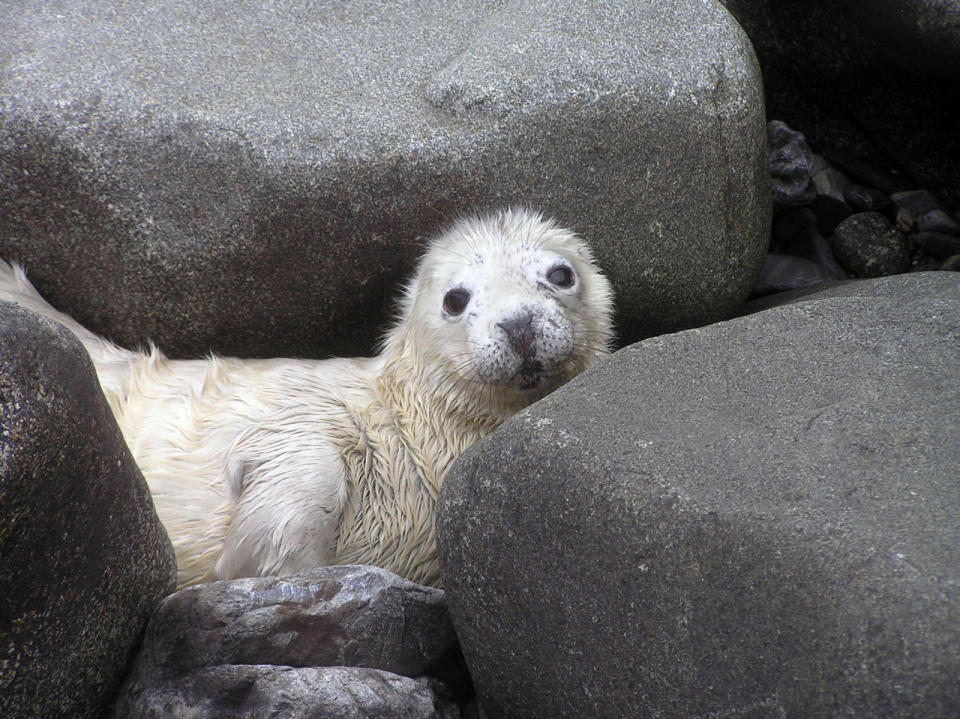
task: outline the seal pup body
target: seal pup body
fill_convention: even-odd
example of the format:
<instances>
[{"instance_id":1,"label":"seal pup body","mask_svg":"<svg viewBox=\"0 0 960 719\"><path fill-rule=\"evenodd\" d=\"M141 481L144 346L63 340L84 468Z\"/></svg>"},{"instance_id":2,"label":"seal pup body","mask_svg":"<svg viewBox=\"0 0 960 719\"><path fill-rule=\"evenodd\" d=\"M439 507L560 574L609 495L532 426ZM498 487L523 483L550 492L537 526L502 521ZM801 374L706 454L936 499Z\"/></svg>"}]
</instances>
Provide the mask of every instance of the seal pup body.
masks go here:
<instances>
[{"instance_id":1,"label":"seal pup body","mask_svg":"<svg viewBox=\"0 0 960 719\"><path fill-rule=\"evenodd\" d=\"M175 546L179 585L224 578L288 573L318 565L352 563L375 564L420 583L435 584L438 576L433 511L442 480L453 460L513 414L574 376L607 351L611 338L612 293L584 241L531 211L507 210L486 217L461 220L430 244L401 300L399 315L377 357L329 360L208 358L201 360L170 360L154 347L146 353L122 349L92 333L45 303L18 267L0 266L0 299L13 300L65 324L81 339L93 359L105 394L126 441L150 487L157 511Z\"/></svg>"}]
</instances>

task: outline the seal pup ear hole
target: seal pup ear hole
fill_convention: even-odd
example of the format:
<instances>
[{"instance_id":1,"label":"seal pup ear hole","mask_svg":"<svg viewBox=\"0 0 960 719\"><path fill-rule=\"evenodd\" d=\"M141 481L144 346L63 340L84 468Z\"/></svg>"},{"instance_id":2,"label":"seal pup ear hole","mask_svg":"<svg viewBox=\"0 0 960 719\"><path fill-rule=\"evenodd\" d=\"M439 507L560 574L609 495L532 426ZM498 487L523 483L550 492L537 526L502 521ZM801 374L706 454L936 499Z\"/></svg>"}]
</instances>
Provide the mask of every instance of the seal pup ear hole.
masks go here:
<instances>
[{"instance_id":1,"label":"seal pup ear hole","mask_svg":"<svg viewBox=\"0 0 960 719\"><path fill-rule=\"evenodd\" d=\"M442 306L445 313L449 316L456 317L462 314L469 303L471 296L469 291L463 288L455 288L448 291L444 296Z\"/></svg>"},{"instance_id":2,"label":"seal pup ear hole","mask_svg":"<svg viewBox=\"0 0 960 719\"><path fill-rule=\"evenodd\" d=\"M571 267L565 264L558 264L551 267L546 273L546 278L548 282L556 287L563 289L571 289L576 283L576 275Z\"/></svg>"}]
</instances>

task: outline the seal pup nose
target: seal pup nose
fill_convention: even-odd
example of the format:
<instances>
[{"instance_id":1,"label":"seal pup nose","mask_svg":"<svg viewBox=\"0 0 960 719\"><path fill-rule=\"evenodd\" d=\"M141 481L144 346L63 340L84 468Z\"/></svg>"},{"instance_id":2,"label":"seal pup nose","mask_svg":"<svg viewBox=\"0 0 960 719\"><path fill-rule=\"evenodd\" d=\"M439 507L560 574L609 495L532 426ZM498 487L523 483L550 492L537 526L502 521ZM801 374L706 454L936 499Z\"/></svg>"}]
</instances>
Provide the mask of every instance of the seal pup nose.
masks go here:
<instances>
[{"instance_id":1,"label":"seal pup nose","mask_svg":"<svg viewBox=\"0 0 960 719\"><path fill-rule=\"evenodd\" d=\"M534 333L532 327L533 314L528 312L495 324L505 331L512 347L524 358L534 357Z\"/></svg>"}]
</instances>

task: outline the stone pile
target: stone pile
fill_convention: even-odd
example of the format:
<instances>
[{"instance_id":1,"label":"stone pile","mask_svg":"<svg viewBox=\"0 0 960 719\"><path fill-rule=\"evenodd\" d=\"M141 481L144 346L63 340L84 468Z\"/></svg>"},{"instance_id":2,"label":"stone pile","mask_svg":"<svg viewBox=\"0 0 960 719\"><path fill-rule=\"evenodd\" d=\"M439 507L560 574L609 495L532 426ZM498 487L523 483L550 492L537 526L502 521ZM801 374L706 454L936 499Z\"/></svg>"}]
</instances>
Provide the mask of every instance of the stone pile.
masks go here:
<instances>
[{"instance_id":1,"label":"stone pile","mask_svg":"<svg viewBox=\"0 0 960 719\"><path fill-rule=\"evenodd\" d=\"M292 719L322 716L326 718L377 717L383 719L458 719L461 714L456 702L468 700L472 690L441 590L419 586L375 567L337 566L320 568L290 576L217 582L183 589L162 602L150 621L141 648L111 713L115 719L142 717L248 717L281 716Z\"/></svg>"},{"instance_id":2,"label":"stone pile","mask_svg":"<svg viewBox=\"0 0 960 719\"><path fill-rule=\"evenodd\" d=\"M867 158L887 174L895 173L908 188L926 188L951 208L960 208L960 185L957 181L957 168L960 164L960 135L957 131L960 103L960 4L951 0L721 0L745 30L756 50L763 74L768 115L804 132L812 145L844 171L849 157Z\"/></svg>"},{"instance_id":3,"label":"stone pile","mask_svg":"<svg viewBox=\"0 0 960 719\"><path fill-rule=\"evenodd\" d=\"M939 270L960 270L960 210L951 215L932 193L924 190L906 190L903 179L884 173L866 162L847 157L833 163L812 151L803 135L778 120L768 123L774 215L771 249L751 296L755 297L847 278L870 278L916 271Z\"/></svg>"}]
</instances>

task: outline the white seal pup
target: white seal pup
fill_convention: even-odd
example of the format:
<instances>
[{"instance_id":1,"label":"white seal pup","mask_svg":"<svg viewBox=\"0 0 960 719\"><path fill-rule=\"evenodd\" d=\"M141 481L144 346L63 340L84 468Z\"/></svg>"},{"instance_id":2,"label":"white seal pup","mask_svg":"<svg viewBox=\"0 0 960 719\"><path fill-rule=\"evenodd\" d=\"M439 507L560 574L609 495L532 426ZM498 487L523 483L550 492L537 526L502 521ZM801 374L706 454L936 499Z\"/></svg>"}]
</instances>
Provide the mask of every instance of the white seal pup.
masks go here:
<instances>
[{"instance_id":1,"label":"white seal pup","mask_svg":"<svg viewBox=\"0 0 960 719\"><path fill-rule=\"evenodd\" d=\"M156 349L140 353L123 349L95 335L44 302L19 268L0 262L0 299L11 300L62 322L80 338L93 359L104 392L125 439L151 489L156 509L175 546L180 586L220 578L284 574L319 565L353 563L378 565L422 584L438 581L434 520L435 502L445 473L457 456L511 415L581 372L608 349L611 338L612 292L586 244L573 233L527 210L507 210L484 217L461 220L431 243L401 299L399 315L376 358L316 360L288 359L252 360L212 357L202 360L172 360Z\"/></svg>"}]
</instances>

